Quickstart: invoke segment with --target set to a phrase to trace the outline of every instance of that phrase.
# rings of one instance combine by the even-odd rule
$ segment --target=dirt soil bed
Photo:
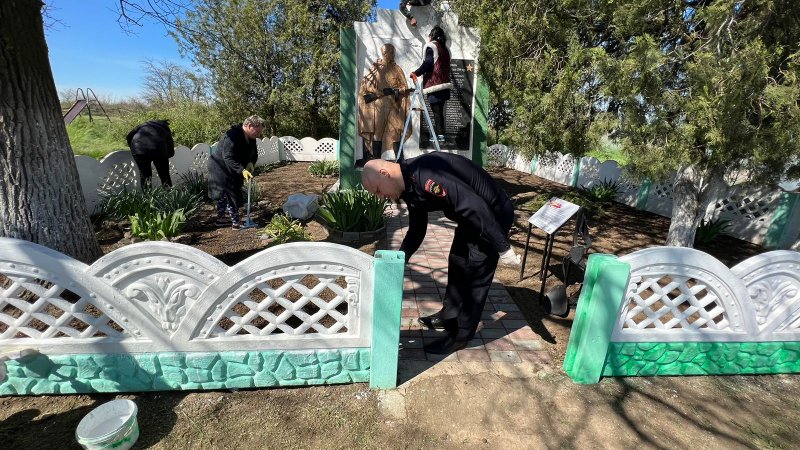
[[[320,448],[470,448],[493,449],[545,448],[793,448],[800,439],[795,412],[800,406],[800,384],[796,376],[617,378],[588,386],[575,385],[561,369],[573,316],[563,319],[545,315],[537,299],[544,234],[540,230],[532,236],[524,277],[520,282],[518,270],[500,268],[497,274],[533,329],[541,337],[551,360],[548,364],[528,364],[401,361],[400,378],[405,384],[395,391],[373,392],[364,384],[308,388],[127,395],[91,395],[0,398],[0,441],[6,449],[79,448],[73,437],[78,422],[90,409],[113,398],[133,398],[139,407],[140,439],[135,448],[181,449]],[[668,219],[616,203],[590,222],[592,251],[621,255],[644,248],[663,244],[669,225]],[[254,229],[241,231],[214,228],[215,210],[209,204],[187,226],[185,242],[232,265],[269,246]],[[311,177],[304,162],[279,167],[256,177],[263,195],[252,217],[263,226],[292,192],[323,194],[336,180]],[[515,170],[501,169],[491,171],[518,205],[511,237],[519,253],[525,245],[528,218],[534,211],[525,204],[539,193],[559,194],[568,188]],[[760,247],[724,236],[703,249],[729,266],[763,251]],[[97,230],[105,253],[126,244],[122,228],[109,226]],[[551,266],[556,272],[571,243],[572,223],[558,234]],[[305,225],[315,240],[334,242],[319,223],[313,219]],[[345,243],[370,254],[388,244],[385,239],[375,242]],[[578,292],[579,274],[568,291],[574,298]],[[550,276],[547,289],[560,282],[557,276]]]

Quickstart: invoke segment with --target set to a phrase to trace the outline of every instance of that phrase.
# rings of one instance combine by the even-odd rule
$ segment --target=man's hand
[[[506,266],[521,266],[521,259],[519,255],[517,255],[512,247],[508,250],[500,255],[500,260],[499,258],[500,263]]]
[[[244,170],[243,170],[242,174],[245,180],[246,181],[252,178],[252,173],[246,169]]]
[[[410,75],[410,77],[413,81],[415,85],[417,84],[417,80],[418,76],[413,72],[411,72]]]
[[[416,27],[417,23],[417,22],[416,18],[412,18],[410,21],[410,23],[412,27]]]

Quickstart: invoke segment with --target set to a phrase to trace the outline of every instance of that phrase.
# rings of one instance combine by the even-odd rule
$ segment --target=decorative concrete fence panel
[[[10,395],[234,388],[357,382],[369,381],[374,388],[395,386],[404,259],[402,252],[378,251],[374,258],[348,247],[327,243],[290,243],[267,249],[231,267],[192,247],[166,242],[149,242],[130,245],[110,253],[88,266],[57,252],[25,241],[0,237],[0,351],[23,350],[29,355],[7,362],[7,379],[0,383],[0,395]]]
[[[281,137],[285,151],[285,156],[287,160],[294,161],[306,161],[333,160],[337,160],[337,151],[338,141],[331,138],[325,138],[318,141],[312,138],[305,137],[301,140],[291,137]]]
[[[507,161],[509,157],[510,152],[510,148],[502,144],[494,144],[488,148],[487,153],[487,165],[491,167],[502,167],[506,166]]]
[[[745,239],[750,239],[756,242],[763,242],[779,204],[782,191],[748,187],[743,185],[736,185],[729,189],[725,197],[716,203],[716,214],[719,219],[728,220],[730,227],[727,231],[728,234]]]
[[[640,188],[640,184],[630,179],[619,164],[613,160],[608,160],[602,163],[594,157],[580,158],[579,172],[577,186],[578,187],[590,188],[605,182],[616,182],[618,187],[618,192],[615,201],[635,207],[638,203]]]
[[[649,185],[649,190],[647,191],[646,202],[643,209],[647,211],[667,217],[671,217],[673,204],[673,186],[675,177],[674,174],[666,180],[659,182],[655,182]]]
[[[632,376],[791,373],[800,372],[800,253],[789,250],[778,250],[753,257],[730,269],[708,254],[689,248],[656,247],[635,252],[620,258],[608,255],[591,254],[563,368],[577,383],[597,383],[601,376]]]
[[[575,186],[576,177],[577,173],[576,168],[576,161],[572,155],[566,155],[559,153],[552,153],[539,158],[533,174],[542,178],[562,184],[570,186]]]

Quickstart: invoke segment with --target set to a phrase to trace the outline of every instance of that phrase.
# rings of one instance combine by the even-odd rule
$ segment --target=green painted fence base
[[[602,376],[712,375],[800,373],[800,342],[791,342],[752,342],[736,343],[732,342],[638,343],[611,343]]]
[[[133,392],[179,390],[197,390],[337,384],[369,381],[371,356],[369,348],[350,348],[297,351],[226,352],[53,355],[32,355],[13,361],[7,361],[8,379],[0,385],[0,395],[18,395],[71,394],[103,392]]]

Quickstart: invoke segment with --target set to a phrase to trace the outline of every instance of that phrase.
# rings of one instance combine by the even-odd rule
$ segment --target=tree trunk
[[[685,166],[678,170],[673,187],[673,198],[672,217],[666,242],[667,246],[693,247],[696,231],[702,220],[713,212],[712,203],[716,202],[726,187],[724,180],[724,172],[720,170],[709,171],[704,179],[700,171],[695,166]]]
[[[74,157],[66,131],[49,62],[41,13],[42,2],[38,0],[3,0],[0,5],[0,115],[0,236],[22,239],[41,244],[88,263],[96,259],[101,252],[90,222],[80,184]]]

